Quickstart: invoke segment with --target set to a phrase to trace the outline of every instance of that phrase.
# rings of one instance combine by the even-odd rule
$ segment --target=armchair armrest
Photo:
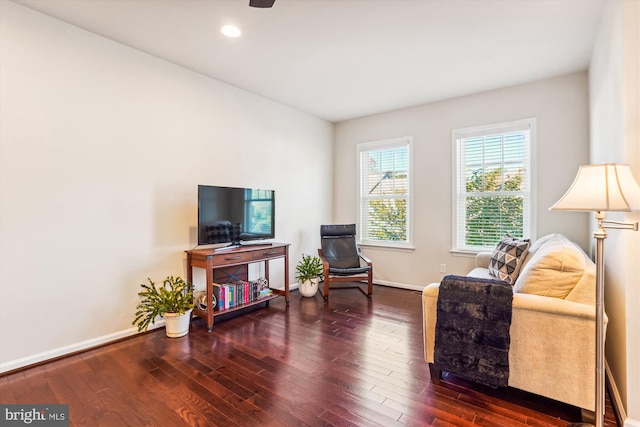
[[[372,267],[372,263],[370,259],[363,254],[358,250],[358,254],[361,259],[370,267]]]
[[[318,251],[318,256],[320,259],[323,265],[323,275],[325,279],[328,277],[329,273],[329,264],[326,258],[323,256],[322,249],[319,248]]]

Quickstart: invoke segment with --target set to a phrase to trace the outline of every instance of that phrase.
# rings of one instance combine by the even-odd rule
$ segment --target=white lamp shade
[[[634,178],[629,166],[618,164],[599,164],[597,165],[584,165],[580,167],[573,183],[567,192],[549,209],[556,210],[595,211],[640,211],[640,187]]]

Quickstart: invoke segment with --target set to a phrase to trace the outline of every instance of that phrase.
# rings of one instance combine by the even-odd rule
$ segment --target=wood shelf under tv
[[[206,319],[208,330],[212,331],[215,317],[221,315],[265,303],[267,307],[270,300],[283,295],[288,305],[290,301],[288,268],[289,264],[288,255],[289,243],[268,243],[260,244],[243,246],[220,250],[212,249],[196,249],[186,251],[187,257],[187,281],[193,284],[193,267],[204,268],[206,272],[207,310],[200,310],[194,307],[194,314]],[[265,277],[269,283],[269,261],[283,258],[284,264],[284,289],[270,288],[273,292],[272,296],[262,298],[249,303],[228,308],[224,310],[214,310],[213,299],[213,283],[224,283],[237,280],[248,280],[248,265],[252,263],[264,263]]]

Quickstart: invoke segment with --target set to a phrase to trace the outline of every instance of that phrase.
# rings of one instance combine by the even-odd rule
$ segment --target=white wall
[[[640,183],[640,3],[634,0],[619,2],[609,2],[602,18],[591,60],[589,76],[591,132],[591,163],[613,162],[630,164],[636,178]],[[640,232],[609,230],[605,244],[605,309],[609,319],[606,341],[606,359],[627,415],[625,426],[640,426],[640,337],[638,326],[640,322],[640,265]],[[640,213],[608,213],[607,218],[616,220],[640,221]]]
[[[301,252],[315,251],[318,246],[318,225],[331,219],[332,124],[227,85],[14,4],[2,0],[0,46],[0,370],[5,371],[132,333],[131,325],[140,283],[148,276],[160,281],[169,274],[186,276],[184,251],[196,246],[197,184],[262,187],[276,189],[276,240],[291,243],[291,262],[294,266]],[[280,277],[274,264],[273,281]]]
[[[439,102],[343,122],[336,124],[334,156],[334,221],[339,222],[355,222],[357,209],[356,176],[356,143],[409,135],[414,137],[414,251],[406,251],[366,248],[362,251],[372,258],[376,280],[406,287],[421,289],[429,283],[441,280],[440,264],[447,264],[447,274],[466,274],[473,265],[473,258],[451,255],[452,199],[451,129],[537,117],[537,212],[537,233],[539,237],[554,232],[562,233],[573,239],[584,248],[588,250],[589,238],[587,233],[588,219],[585,215],[575,218],[564,213],[549,212],[548,208],[562,196],[571,183],[579,166],[588,162],[589,139],[587,73],[578,73],[552,79]]]

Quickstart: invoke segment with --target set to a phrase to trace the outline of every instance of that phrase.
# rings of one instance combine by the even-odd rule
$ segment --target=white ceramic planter
[[[316,277],[316,278],[302,282],[300,282],[299,289],[300,294],[305,297],[314,297],[318,290],[318,284],[320,279]]]
[[[180,337],[187,335],[189,331],[190,320],[192,309],[182,314],[170,313],[164,313],[166,335],[171,338]]]

